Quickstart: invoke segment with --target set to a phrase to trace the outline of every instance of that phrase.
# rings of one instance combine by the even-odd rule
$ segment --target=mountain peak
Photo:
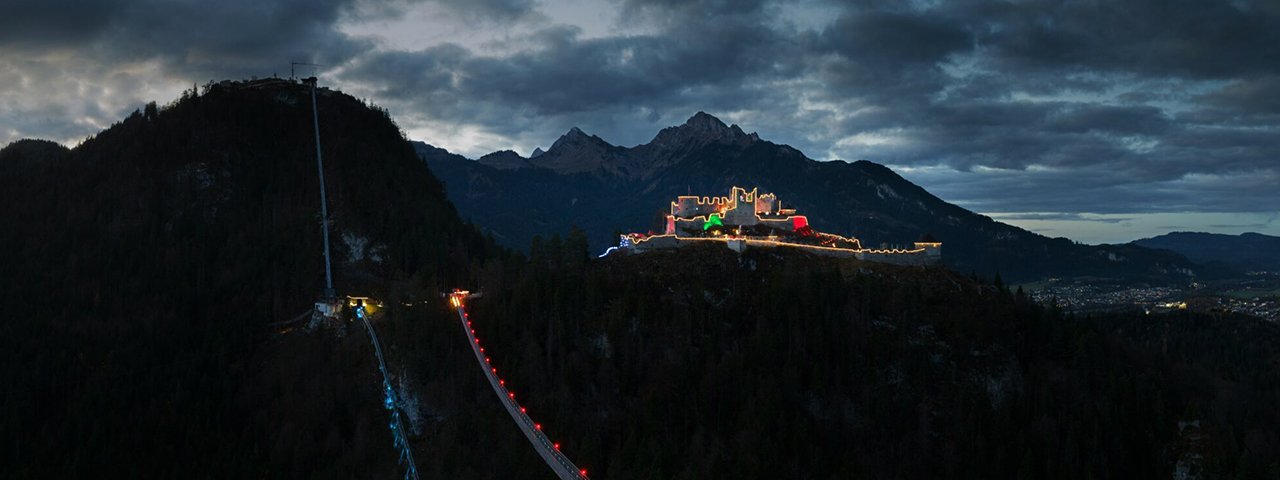
[[[705,131],[724,131],[728,129],[728,126],[718,118],[703,111],[698,111],[685,122],[683,126],[694,129]]]
[[[546,151],[536,155],[536,166],[550,169],[559,173],[573,173],[596,170],[606,163],[606,157],[610,157],[617,148],[595,135],[590,135],[575,126],[554,142]]]
[[[665,128],[659,132],[649,144],[653,147],[664,150],[696,147],[713,143],[722,143],[746,146],[760,139],[755,133],[748,134],[736,125],[727,125],[716,117],[703,111],[698,111],[683,124],[679,126]]]
[[[575,125],[553,143],[545,153],[554,151],[558,149],[564,149],[570,147],[580,147],[585,145],[600,144],[607,146],[610,145],[602,139],[594,135],[587,134]]]
[[[476,160],[478,163],[490,166],[499,169],[511,169],[528,168],[532,166],[527,160],[512,150],[501,150],[483,156]]]

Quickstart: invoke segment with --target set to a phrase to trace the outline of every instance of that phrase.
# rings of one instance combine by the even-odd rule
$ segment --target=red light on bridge
[[[499,384],[504,386],[505,385],[505,381],[501,379],[499,379]]]
[[[492,373],[496,373],[496,368],[491,368]]]
[[[485,351],[483,347],[481,347],[480,350],[481,353],[484,353]]]
[[[558,451],[560,450],[560,444],[558,443],[554,443],[553,446],[554,449]]]
[[[580,475],[584,477],[587,475],[587,470],[585,469],[581,469],[579,472]]]
[[[526,408],[521,406],[520,411],[522,414],[526,413]]]
[[[513,399],[514,397],[514,393],[512,392],[508,392],[508,394],[509,398]]]
[[[541,430],[541,426],[540,423],[535,423],[534,425],[536,430]]]
[[[489,357],[485,357],[485,361],[486,363],[490,363],[490,359]]]

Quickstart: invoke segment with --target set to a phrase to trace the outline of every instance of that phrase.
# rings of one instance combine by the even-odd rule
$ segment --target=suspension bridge
[[[452,306],[456,309],[469,343],[480,367],[500,401],[535,450],[561,480],[588,480],[586,469],[579,468],[560,452],[560,445],[551,441],[542,431],[542,426],[531,419],[515,399],[515,394],[505,388],[505,382],[497,376],[497,368],[492,366],[472,328],[463,304],[470,292],[455,290],[448,295]],[[382,350],[380,341],[365,308],[361,305],[356,307],[354,314],[363,323],[373,345],[379,369],[383,379],[384,406],[390,413],[389,427],[393,435],[395,448],[400,451],[400,463],[405,466],[405,480],[418,480],[419,476],[407,432],[402,421],[398,400]],[[316,302],[316,313],[336,321],[340,316],[341,306],[333,286],[329,232],[329,221],[316,96],[317,78],[309,77],[302,82],[310,87],[316,159],[318,174],[325,263],[325,289],[320,301]],[[305,313],[292,320],[271,325],[276,326],[291,325],[306,317]],[[314,64],[294,62],[291,66],[291,80],[293,76],[292,66]]]
[[[551,441],[542,430],[541,424],[533,421],[527,414],[527,409],[519,404],[515,397],[515,393],[508,390],[505,385],[505,381],[499,377],[497,368],[493,366],[474,330],[465,307],[465,301],[469,292],[456,290],[450,294],[450,303],[455,309],[476,360],[500,402],[532,446],[544,461],[561,480],[587,480],[587,470],[578,467],[561,452],[559,443]]]

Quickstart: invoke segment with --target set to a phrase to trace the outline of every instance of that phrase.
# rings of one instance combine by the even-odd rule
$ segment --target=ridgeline
[[[526,257],[502,249],[460,220],[445,191],[385,112],[336,91],[320,95],[320,122],[334,229],[335,282],[340,293],[372,296],[385,302],[379,328],[423,478],[540,479],[550,475],[492,396],[439,292],[456,286],[483,291],[470,316],[513,390],[556,441],[595,478],[1166,478],[1181,470],[1212,477],[1273,478],[1280,474],[1280,335],[1276,326],[1243,316],[1202,314],[1065,316],[1001,285],[936,267],[905,267],[817,257],[784,249],[752,249],[740,255],[716,246],[595,259],[583,231],[534,236]],[[9,311],[0,323],[0,464],[11,478],[111,476],[209,478],[362,478],[399,476],[371,349],[358,326],[319,330],[267,328],[310,308],[322,288],[323,269],[310,107],[297,83],[213,83],[164,107],[150,105],[72,149],[41,141],[18,141],[0,151],[0,235],[0,292]]]

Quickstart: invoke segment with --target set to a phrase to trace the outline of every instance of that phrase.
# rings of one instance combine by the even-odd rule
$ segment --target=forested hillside
[[[425,478],[550,478],[550,474],[500,408],[473,361],[457,321],[438,294],[456,286],[485,292],[469,304],[475,328],[510,387],[553,439],[594,478],[1167,478],[1180,469],[1221,478],[1274,478],[1280,474],[1280,336],[1275,325],[1240,316],[1126,314],[1075,319],[1034,305],[1018,292],[945,269],[892,266],[811,256],[782,249],[752,249],[741,255],[716,247],[593,258],[583,231],[535,239],[525,257],[502,250],[461,221],[441,188],[385,112],[326,89],[320,95],[320,123],[334,230],[335,281],[341,293],[374,296],[387,306],[377,321],[411,432],[418,466]],[[101,475],[141,478],[379,478],[400,476],[369,341],[358,324],[338,329],[268,328],[311,308],[323,284],[317,185],[307,90],[288,84],[212,84],[165,107],[149,106],[71,150],[40,140],[14,143],[0,153],[0,249],[0,299],[9,308],[0,321],[0,477],[71,478]]]
[[[1275,325],[1240,316],[1122,314],[1077,318],[1031,304],[1023,294],[937,268],[902,267],[814,257],[785,250],[748,250],[743,256],[715,246],[588,261],[581,234],[535,243],[528,268],[502,275],[497,267],[479,277],[485,296],[470,302],[470,319],[508,385],[574,461],[603,478],[1169,478],[1179,468],[1211,478],[1273,478],[1280,473],[1279,414],[1273,407],[1280,398],[1280,333]],[[436,395],[420,459],[442,474],[475,478],[550,478],[528,447],[510,439],[520,435],[503,416],[468,355],[455,321],[401,323],[395,341],[414,352],[400,358],[420,373],[421,389]],[[514,464],[487,465],[492,458],[514,458]]]
[[[9,478],[68,478],[104,474],[126,477],[357,477],[394,475],[397,468],[367,339],[362,333],[341,339],[301,336],[278,337],[266,325],[308,311],[324,287],[318,185],[309,93],[298,83],[258,89],[229,81],[187,94],[167,107],[150,105],[69,151],[51,142],[19,141],[0,152],[0,291],[7,309],[0,323],[0,460]],[[342,93],[322,90],[319,100],[321,133],[334,229],[335,280],[342,293],[371,294],[383,299],[420,298],[468,277],[470,261],[498,252],[455,214],[440,185],[422,165],[386,113]]]

